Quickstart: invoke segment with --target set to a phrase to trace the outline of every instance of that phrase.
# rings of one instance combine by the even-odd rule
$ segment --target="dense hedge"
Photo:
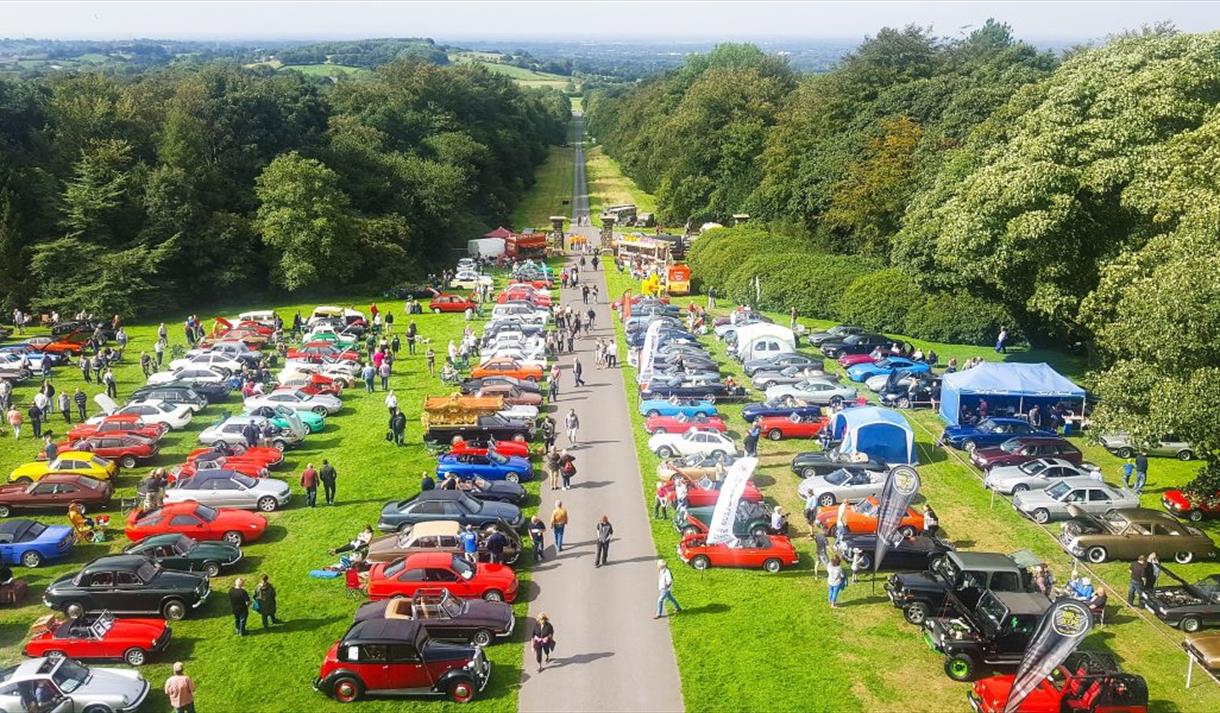
[[[894,268],[887,268],[861,277],[852,282],[843,292],[838,301],[838,317],[848,323],[882,331],[905,332],[907,312],[924,298],[921,291],[906,274]]]
[[[1002,306],[967,293],[955,292],[929,295],[907,312],[904,322],[905,333],[932,341],[983,345],[993,343],[1001,328],[1006,328],[1014,338],[1018,331],[1015,327],[1013,318]]]

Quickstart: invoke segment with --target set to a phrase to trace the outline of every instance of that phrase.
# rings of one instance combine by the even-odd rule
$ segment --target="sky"
[[[954,36],[992,17],[1010,24],[1018,38],[1091,39],[1167,20],[1183,31],[1196,32],[1220,29],[1220,1],[1101,2],[1024,0],[1003,2],[927,0],[828,1],[824,2],[623,0],[451,0],[439,2],[344,0],[306,1],[233,0],[53,1],[0,1],[0,36],[60,39],[302,39],[428,36],[442,42],[466,39],[576,40],[601,39],[727,40],[753,38],[862,38],[885,26],[930,25],[939,36]]]

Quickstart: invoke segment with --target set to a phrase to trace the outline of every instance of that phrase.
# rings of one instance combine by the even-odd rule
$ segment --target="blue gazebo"
[[[1086,391],[1044,363],[1006,363],[984,362],[972,368],[946,375],[942,379],[940,415],[947,424],[956,425],[964,411],[977,409],[980,401],[986,399],[988,406],[988,413],[992,415],[1020,415],[1037,403],[1044,410],[1062,402],[1069,401],[1083,413]]]
[[[842,454],[863,453],[892,465],[903,464],[913,465],[917,463],[913,432],[904,415],[892,410],[878,407],[859,407],[845,409],[835,414],[830,423],[832,437],[840,442],[839,449]]]

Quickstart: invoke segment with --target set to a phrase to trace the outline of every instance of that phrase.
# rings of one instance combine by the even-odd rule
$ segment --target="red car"
[[[648,416],[645,421],[645,429],[649,434],[668,433],[685,433],[693,427],[702,430],[710,430],[722,433],[728,432],[727,425],[720,416],[689,416],[683,413],[669,416],[663,415]]]
[[[778,572],[786,566],[796,565],[800,557],[788,537],[777,535],[747,535],[736,538],[733,542],[710,545],[706,544],[706,535],[697,534],[684,537],[678,547],[678,554],[682,560],[698,570],[704,570],[710,567],[761,568],[772,573]]]
[[[190,478],[200,470],[224,469],[234,471],[255,478],[264,478],[269,476],[268,468],[253,460],[243,460],[236,458],[221,457],[213,460],[190,462],[181,464],[171,469],[167,475],[167,482],[172,483],[179,479]],[[200,463],[206,464],[208,468],[199,468]]]
[[[140,666],[146,662],[150,654],[164,650],[170,641],[171,631],[163,618],[117,618],[108,611],[95,615],[86,615],[76,619],[61,620],[53,615],[44,616],[35,623],[32,637],[23,650],[24,655],[32,657],[51,656],[85,660],[122,660],[133,666]]]
[[[1206,517],[1220,517],[1220,492],[1213,493],[1210,497],[1202,496],[1197,493],[1173,489],[1163,493],[1161,501],[1164,508],[1178,517],[1185,518],[1192,522],[1198,522]]]
[[[28,340],[27,344],[36,350],[48,353],[78,355],[82,353],[84,344],[90,337],[89,333],[78,331],[59,338],[52,338],[45,342],[38,340]]]
[[[794,413],[788,416],[765,416],[756,420],[756,425],[761,429],[761,433],[770,439],[776,441],[787,438],[815,438],[828,423],[829,419],[825,417],[812,417]]]
[[[267,468],[273,468],[281,464],[284,459],[283,452],[273,447],[250,447],[244,446],[230,446],[223,451],[214,447],[204,447],[193,450],[187,455],[186,463],[193,464],[200,460],[211,460],[223,457],[228,459],[255,462]]]
[[[8,517],[12,512],[19,510],[51,510],[63,514],[71,503],[80,504],[82,512],[100,509],[110,502],[113,492],[113,486],[110,482],[72,473],[51,473],[30,484],[16,484],[0,486],[0,518]]]
[[[1078,466],[1083,462],[1083,454],[1076,446],[1063,438],[1047,437],[1022,436],[1008,439],[997,447],[977,448],[971,453],[971,462],[985,471],[993,467],[1014,466],[1042,458],[1060,458]]]
[[[505,441],[492,439],[489,443],[490,449],[504,456],[516,456],[529,459],[529,446],[527,442]],[[456,455],[477,455],[486,456],[489,448],[472,446],[466,441],[458,439],[450,446],[450,453]]]
[[[537,280],[531,280],[513,279],[510,285],[528,285],[537,289],[550,289],[552,285],[551,281],[543,279]]]
[[[672,504],[676,502],[676,485],[679,480],[685,481],[687,485],[687,507],[697,507],[714,506],[719,498],[721,482],[705,478],[697,481],[681,473],[675,473],[667,484],[663,487],[662,491],[666,500]],[[745,501],[756,502],[763,502],[763,496],[752,480],[746,482],[741,499]]]
[[[856,364],[866,363],[871,364],[877,362],[870,354],[842,354],[837,361],[841,367],[846,368]]]
[[[1148,693],[1146,681],[1140,676],[1123,672],[1108,655],[1079,651],[1069,655],[1066,661],[1040,682],[1017,707],[1018,713],[1062,713],[1066,711],[1082,713],[1146,713],[1148,705]],[[978,713],[1001,713],[1005,710],[1014,679],[1014,674],[1002,674],[979,679],[967,694],[972,709]]]
[[[411,597],[418,591],[433,591],[443,588],[460,598],[513,602],[518,592],[518,582],[514,571],[506,565],[486,563],[472,564],[449,552],[424,552],[410,555],[391,563],[375,563],[370,571],[367,593],[371,600],[387,599],[399,595]]]
[[[281,381],[282,385],[292,387],[310,395],[325,394],[341,396],[344,386],[341,381],[316,373],[312,373],[302,378],[295,378],[288,381]]]
[[[174,533],[187,535],[196,540],[207,541],[223,540],[239,547],[244,543],[258,540],[264,534],[267,524],[266,519],[256,513],[226,508],[212,508],[193,501],[166,504],[161,507],[146,511],[134,510],[128,515],[125,532],[128,539],[135,542],[154,535]]]
[[[820,506],[816,514],[817,521],[829,531],[834,531],[838,521],[838,514],[841,507],[844,512],[847,531],[853,534],[876,534],[878,524],[877,515],[879,502],[877,497],[871,496],[863,500],[832,506]],[[898,531],[905,537],[910,537],[925,530],[924,516],[921,512],[909,507],[899,524]]]
[[[513,286],[499,293],[497,297],[497,303],[502,304],[511,301],[526,301],[538,306],[545,307],[550,307],[552,303],[552,299],[548,291],[541,290],[537,290],[521,285],[523,286]]]
[[[98,436],[129,435],[141,437],[154,443],[159,441],[170,429],[166,424],[152,424],[146,423],[133,414],[116,414],[105,418],[96,424],[77,424],[70,429],[67,434],[67,440],[74,441]]]
[[[307,361],[318,362],[342,360],[347,361],[359,361],[360,355],[358,351],[353,349],[342,350],[336,349],[332,343],[325,341],[317,341],[304,344],[296,348],[287,350],[287,358]]]
[[[454,312],[462,313],[469,309],[478,310],[478,304],[470,298],[458,295],[443,293],[432,299],[429,303],[429,308],[433,313]]]
[[[65,439],[56,444],[59,451],[74,450],[91,452],[108,460],[118,462],[121,467],[128,469],[136,467],[138,461],[147,460],[156,456],[159,450],[157,443],[147,438],[129,433],[118,433],[114,434],[96,434],[79,440]],[[37,460],[46,460],[45,451],[40,451],[36,457]]]

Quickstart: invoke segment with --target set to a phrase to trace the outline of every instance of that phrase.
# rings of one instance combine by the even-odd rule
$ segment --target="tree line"
[[[548,144],[564,142],[570,103],[560,92],[521,89],[510,80],[472,65],[442,67],[417,60],[398,60],[363,78],[336,82],[225,63],[154,71],[128,78],[85,73],[0,82],[0,307],[127,315],[274,287],[285,290],[383,285],[424,275],[433,266],[448,261],[467,238],[501,222],[533,181],[534,168],[545,159]]]

